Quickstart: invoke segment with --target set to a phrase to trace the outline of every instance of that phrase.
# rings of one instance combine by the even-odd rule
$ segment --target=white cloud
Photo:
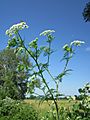
[[[86,50],[88,52],[90,52],[90,47],[87,47]]]

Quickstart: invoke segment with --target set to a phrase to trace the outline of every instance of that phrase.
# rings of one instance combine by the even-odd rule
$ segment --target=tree
[[[31,65],[29,61],[28,56],[24,55],[26,54],[24,53],[21,55],[18,54],[18,56],[14,51],[14,49],[6,49],[0,52],[0,92],[1,98],[5,98],[5,96],[12,97],[10,98],[17,99],[23,99],[25,98],[25,94],[27,90],[27,85],[29,73],[29,70],[27,69],[23,69],[23,68],[22,64],[25,63],[30,66]]]
[[[83,11],[83,16],[86,23],[87,21],[90,22],[90,2],[88,2],[85,7]]]

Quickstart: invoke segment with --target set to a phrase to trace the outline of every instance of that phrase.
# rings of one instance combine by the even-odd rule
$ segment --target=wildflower
[[[47,30],[43,31],[41,34],[40,32],[40,36],[43,36],[41,35],[45,36],[50,34],[56,31],[53,30]]]
[[[20,30],[25,29],[23,28],[28,28],[28,24],[27,26],[26,22],[21,22],[17,24],[16,24],[11,27],[9,28],[11,29],[6,30],[6,35],[8,35],[10,37],[14,34]]]
[[[86,43],[83,41],[76,40],[72,42],[71,42],[70,46],[74,45],[77,46],[81,46],[79,45]]]

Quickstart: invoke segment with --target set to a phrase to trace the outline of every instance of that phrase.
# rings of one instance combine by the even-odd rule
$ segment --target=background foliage
[[[23,99],[25,98],[25,94],[27,90],[27,84],[29,72],[27,69],[27,71],[23,69],[24,68],[18,65],[20,64],[27,63],[25,64],[29,66],[31,65],[29,60],[28,57],[25,56],[25,54],[16,56],[16,52],[15,54],[14,49],[6,49],[0,52],[0,100],[2,97],[2,99],[6,97],[7,96],[14,99]],[[18,66],[19,70],[17,68]]]
[[[36,111],[29,105],[19,101],[14,100],[10,98],[6,97],[5,99],[1,100],[0,101],[0,120],[38,120],[38,115]]]

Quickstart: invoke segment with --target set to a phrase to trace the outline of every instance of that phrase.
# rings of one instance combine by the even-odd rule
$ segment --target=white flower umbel
[[[28,24],[27,26],[26,22],[21,22],[17,24],[16,24],[11,27],[9,28],[11,29],[6,30],[6,33],[9,37],[13,35],[20,30],[25,29],[23,28],[28,28]]]
[[[47,30],[43,31],[41,34],[40,32],[40,36],[43,36],[41,35],[45,36],[50,34],[56,31],[53,30]]]
[[[82,46],[80,45],[86,43],[83,41],[76,40],[72,42],[71,42],[70,46],[74,45],[77,46]]]

